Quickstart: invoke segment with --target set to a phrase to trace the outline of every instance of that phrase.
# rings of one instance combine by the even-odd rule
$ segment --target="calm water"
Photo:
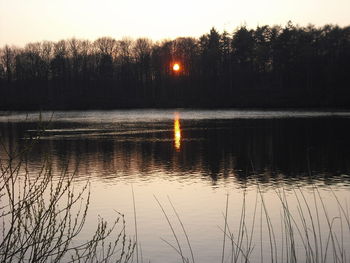
[[[194,250],[196,262],[221,262],[224,219],[226,196],[229,195],[228,224],[233,233],[238,230],[244,193],[246,193],[247,225],[252,224],[255,204],[262,204],[256,198],[258,189],[262,190],[272,222],[276,227],[276,240],[280,243],[283,238],[279,237],[282,209],[278,195],[282,190],[290,200],[290,209],[298,214],[295,190],[300,189],[307,199],[312,199],[315,193],[312,189],[316,186],[331,217],[340,217],[334,192],[343,205],[350,201],[350,113],[344,112],[266,111],[248,111],[134,110],[130,111],[99,111],[42,113],[40,117],[38,113],[0,113],[0,137],[9,152],[15,151],[37,136],[38,120],[50,121],[38,143],[28,157],[30,170],[34,174],[39,169],[46,155],[50,155],[57,173],[68,165],[71,172],[78,169],[75,184],[81,185],[90,180],[92,199],[85,231],[86,235],[94,227],[98,214],[109,220],[116,216],[116,210],[126,215],[129,234],[134,236],[131,185],[135,191],[139,239],[141,243],[144,262],[180,262],[180,257],[162,239],[174,242],[169,227],[154,197],[158,198],[173,221],[181,240],[185,242],[168,200],[168,196],[176,208],[186,228]],[[266,227],[258,219],[253,239],[256,247],[252,254],[252,261],[261,262],[261,252],[267,259],[269,245]],[[350,247],[348,229],[342,242]],[[225,256],[229,263],[229,251]],[[3,149],[0,156],[5,156]]]

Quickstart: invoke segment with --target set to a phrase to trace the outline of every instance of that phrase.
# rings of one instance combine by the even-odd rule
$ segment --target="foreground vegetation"
[[[157,42],[145,38],[116,40],[109,37],[102,37],[93,42],[86,40],[73,39],[51,42],[29,43],[23,48],[5,46],[0,51],[0,109],[81,109],[104,108],[143,107],[350,107],[350,92],[348,88],[350,81],[350,28],[328,25],[318,28],[311,25],[304,27],[296,26],[290,22],[284,26],[262,26],[252,29],[242,26],[231,32],[220,33],[212,27],[209,33],[197,38],[185,37]],[[171,65],[176,62],[181,65],[180,71],[174,72]]]
[[[26,154],[30,153],[31,145],[26,149],[21,149],[14,151],[2,144],[1,152],[6,155],[1,155],[0,164],[0,221],[1,225],[0,240],[0,262],[34,262],[129,262],[132,258],[135,243],[127,237],[125,230],[125,223],[123,215],[116,213],[116,220],[110,225],[101,218],[96,218],[97,224],[96,231],[89,240],[80,237],[87,216],[90,196],[88,183],[79,190],[73,187],[74,174],[70,174],[67,170],[62,171],[60,175],[53,175],[50,158],[46,158],[41,168],[34,173],[28,170],[26,159]]]
[[[220,229],[223,235],[221,252],[221,256],[216,262],[293,262],[321,263],[334,262],[344,263],[349,262],[350,254],[350,215],[346,200],[340,200],[335,193],[331,190],[332,197],[336,203],[335,207],[336,213],[330,211],[333,207],[327,207],[325,198],[315,185],[310,189],[311,193],[306,194],[305,190],[297,188],[287,190],[280,187],[275,193],[279,200],[279,204],[272,204],[266,196],[258,186],[253,204],[247,200],[247,191],[242,194],[241,210],[229,211],[229,195],[227,198],[225,210],[223,214],[224,224]],[[169,198],[169,202],[173,211],[165,211],[164,205],[156,198],[158,203],[173,234],[174,243],[164,240],[179,256],[183,263],[198,262],[195,258],[200,256],[200,252],[194,251],[191,244],[189,236],[179,215]],[[174,214],[174,218],[169,217],[170,213]],[[279,210],[280,217],[275,213]]]

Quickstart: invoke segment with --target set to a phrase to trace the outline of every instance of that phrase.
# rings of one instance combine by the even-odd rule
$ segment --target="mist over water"
[[[134,110],[130,111],[105,111],[38,113],[0,113],[0,130],[1,140],[7,151],[11,152],[24,146],[30,139],[38,136],[38,119],[42,119],[45,130],[27,157],[29,170],[34,174],[48,155],[51,159],[56,175],[68,165],[70,172],[76,171],[76,186],[90,180],[92,198],[86,228],[87,233],[96,220],[96,214],[112,220],[116,210],[126,215],[129,231],[133,233],[133,208],[131,190],[132,184],[135,192],[139,235],[145,261],[155,262],[178,262],[179,258],[175,251],[159,238],[174,241],[169,228],[153,195],[158,198],[175,221],[168,198],[172,201],[188,231],[198,262],[219,262],[222,246],[222,233],[218,226],[223,226],[226,195],[229,194],[229,222],[233,224],[232,231],[237,227],[234,223],[238,219],[245,192],[247,207],[253,209],[259,187],[271,207],[270,214],[273,222],[280,223],[280,208],[276,209],[279,199],[276,193],[285,190],[287,196],[291,196],[291,210],[295,209],[296,201],[292,194],[294,189],[301,189],[309,199],[313,194],[312,188],[317,186],[331,212],[337,213],[336,201],[332,196],[333,190],[342,201],[349,201],[350,179],[350,135],[349,112],[264,111],[210,110],[205,111],[189,110]],[[255,249],[252,259],[258,260],[261,250]],[[248,210],[247,225],[252,219],[252,210]],[[6,157],[2,148],[1,159]],[[255,242],[261,242],[257,234]]]

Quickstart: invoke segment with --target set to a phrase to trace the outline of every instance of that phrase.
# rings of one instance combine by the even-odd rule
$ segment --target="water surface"
[[[291,111],[183,110],[120,110],[114,111],[6,113],[0,113],[0,133],[3,144],[9,152],[15,152],[34,138],[39,138],[28,158],[30,170],[34,175],[40,168],[43,161],[49,154],[57,174],[68,165],[71,172],[76,171],[76,185],[91,182],[92,201],[86,227],[86,232],[95,225],[97,214],[112,220],[116,215],[116,210],[126,215],[129,233],[133,236],[133,210],[131,185],[135,192],[139,237],[145,262],[179,262],[180,258],[161,238],[173,242],[173,238],[155,197],[161,201],[181,235],[181,231],[171,208],[168,197],[177,209],[188,232],[198,262],[220,262],[222,248],[224,217],[226,197],[229,193],[229,223],[234,231],[238,226],[244,193],[246,193],[247,215],[247,224],[253,220],[253,210],[258,190],[262,191],[270,207],[269,212],[274,223],[280,224],[281,209],[277,193],[284,190],[291,199],[291,209],[297,210],[293,190],[300,189],[310,199],[313,195],[313,186],[319,189],[330,212],[339,215],[333,190],[342,202],[349,202],[350,164],[350,112]],[[254,240],[258,245],[251,257],[259,263],[260,255],[259,245],[268,246],[259,236],[258,231]],[[2,159],[6,158],[5,151],[1,150]],[[44,126],[45,132],[38,132]]]

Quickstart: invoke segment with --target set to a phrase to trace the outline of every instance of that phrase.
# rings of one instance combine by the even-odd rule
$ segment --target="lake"
[[[76,172],[74,184],[79,187],[90,181],[91,200],[87,219],[81,239],[86,238],[93,229],[99,215],[110,222],[117,216],[116,211],[125,214],[128,234],[135,236],[132,188],[135,198],[138,239],[143,262],[182,262],[181,258],[168,243],[176,244],[168,223],[156,199],[161,203],[174,228],[183,247],[184,255],[192,261],[185,237],[171,205],[175,207],[188,236],[194,253],[195,262],[221,262],[225,230],[228,234],[225,239],[224,263],[240,257],[238,248],[248,248],[251,239],[250,262],[270,261],[271,254],[278,263],[288,258],[289,230],[285,223],[291,218],[295,225],[296,255],[304,261],[309,258],[316,262],[317,257],[305,252],[305,247],[310,247],[326,256],[324,262],[334,262],[334,250],[343,251],[343,258],[349,260],[350,251],[343,249],[350,247],[349,204],[350,198],[350,112],[328,111],[195,110],[172,110],[127,110],[105,111],[38,112],[0,112],[0,134],[3,145],[9,153],[24,147],[28,141],[38,136],[38,120],[45,126],[45,131],[39,137],[28,157],[28,170],[35,175],[48,155],[51,159],[54,172],[58,176],[66,166],[71,173]],[[6,158],[3,148],[0,153],[2,160]],[[317,237],[307,238],[315,232]],[[273,240],[271,249],[271,235]]]

